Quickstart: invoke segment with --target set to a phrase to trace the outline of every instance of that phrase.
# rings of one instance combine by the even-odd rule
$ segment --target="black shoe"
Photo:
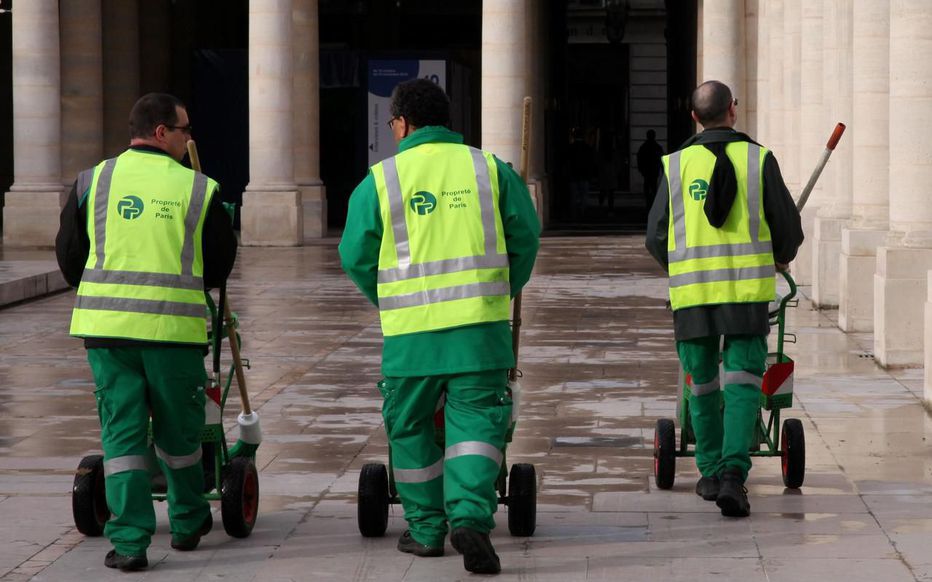
[[[489,535],[469,528],[462,527],[453,530],[451,537],[453,548],[464,556],[464,568],[471,572],[481,574],[498,574],[501,570],[500,561],[491,543]]]
[[[173,549],[180,551],[193,551],[199,545],[200,539],[211,531],[213,523],[212,515],[208,512],[207,516],[199,531],[189,537],[182,539],[176,539],[173,535],[170,544]]]
[[[744,486],[744,482],[740,471],[736,469],[725,469],[721,475],[721,482],[720,491],[716,501],[717,506],[721,509],[722,515],[730,517],[747,517],[750,513],[750,505],[747,496],[747,490]]]
[[[143,570],[148,567],[148,561],[146,555],[136,556],[128,556],[117,553],[115,549],[110,551],[106,554],[104,563],[106,567],[111,568],[118,569],[125,572]]]
[[[698,481],[696,485],[696,494],[700,496],[707,501],[715,501],[719,494],[721,484],[719,478],[715,476],[711,477],[702,476]]]
[[[398,550],[405,553],[410,553],[420,557],[439,557],[444,555],[444,547],[434,547],[422,544],[416,541],[411,535],[409,530],[405,530],[398,542],[397,547]]]

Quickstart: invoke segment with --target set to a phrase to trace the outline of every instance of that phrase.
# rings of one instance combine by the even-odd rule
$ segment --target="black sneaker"
[[[104,563],[106,567],[111,568],[118,569],[125,572],[145,570],[148,566],[148,561],[146,555],[136,556],[128,556],[117,553],[115,549],[110,551],[106,554]]]
[[[193,551],[199,545],[200,539],[211,531],[213,523],[212,514],[209,512],[199,531],[189,537],[181,539],[176,539],[173,535],[170,544],[173,549],[180,551]]]
[[[747,490],[744,486],[744,481],[740,471],[736,469],[727,469],[722,472],[720,491],[716,501],[717,506],[721,509],[722,515],[730,517],[747,517],[750,513],[750,505],[747,496]]]
[[[454,549],[464,556],[464,566],[466,570],[479,574],[498,574],[501,570],[500,561],[491,543],[489,535],[469,528],[462,527],[452,530],[451,541]]]
[[[719,494],[721,483],[719,478],[715,476],[709,477],[702,476],[698,481],[696,485],[696,494],[698,495],[707,501],[715,501]]]
[[[405,553],[410,553],[420,557],[439,557],[444,555],[444,547],[434,547],[419,543],[412,537],[409,530],[405,530],[399,539],[397,546],[398,550]]]

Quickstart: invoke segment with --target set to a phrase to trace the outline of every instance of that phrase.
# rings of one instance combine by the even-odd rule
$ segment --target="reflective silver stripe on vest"
[[[775,270],[773,264],[764,266],[718,269],[703,271],[697,271],[669,276],[669,284],[671,288],[694,284],[727,281],[743,281],[775,277]]]
[[[480,149],[469,147],[472,158],[478,190],[478,198],[481,212],[486,256],[495,255],[497,250],[497,235],[495,217],[495,210],[493,198],[493,193],[487,160]]]
[[[128,471],[148,471],[146,457],[141,455],[128,455],[117,457],[103,461],[103,465],[105,478],[115,474]]]
[[[177,470],[193,466],[200,462],[202,455],[202,449],[199,445],[196,450],[190,454],[177,456],[168,454],[156,445],[155,450],[157,457],[165,463],[169,468]]]
[[[470,270],[489,268],[508,268],[510,264],[507,254],[502,253],[477,257],[464,257],[421,263],[412,264],[405,268],[398,268],[378,270],[378,283],[387,283],[433,275],[438,275],[462,272]]]
[[[194,238],[206,197],[208,184],[207,176],[199,172],[195,172],[190,203],[185,218],[185,236],[181,256],[181,274],[190,276],[193,272],[193,267],[195,255]]]
[[[206,309],[204,305],[178,302],[138,299],[86,296],[78,295],[75,306],[76,309],[100,310],[163,315],[193,317],[206,319]]]
[[[724,375],[724,383],[727,385],[746,384],[754,385],[757,389],[761,388],[763,380],[762,377],[745,371],[726,371]]]
[[[445,455],[446,460],[450,460],[461,456],[474,455],[486,457],[491,460],[497,465],[501,465],[503,458],[502,452],[491,444],[479,441],[465,441],[450,446],[446,448]]]
[[[685,207],[683,199],[681,176],[680,169],[681,151],[676,151],[669,156],[668,161],[669,185],[671,196],[675,246],[677,251],[687,248],[685,225]]]
[[[413,293],[379,298],[379,307],[381,311],[418,306],[469,298],[488,296],[510,296],[510,285],[506,282],[481,282],[455,286],[425,290]]]
[[[747,186],[747,193],[749,217],[750,239],[753,243],[759,241],[761,192],[760,183],[760,148],[758,145],[748,142]]]
[[[76,195],[79,202],[82,196],[88,191],[93,181],[93,169],[91,169],[80,172],[76,181]]]
[[[691,386],[691,392],[693,396],[701,396],[718,391],[720,388],[720,379],[718,375],[714,379],[706,383],[699,384],[693,383]]]
[[[96,264],[96,268],[102,269],[105,257],[106,228],[108,209],[108,201],[113,172],[116,164],[116,158],[107,159],[98,177],[97,187],[95,197],[94,225]]]
[[[439,477],[443,474],[443,467],[444,459],[442,458],[426,468],[416,469],[400,469],[393,466],[393,473],[396,483],[422,483],[430,481]]]
[[[132,285],[163,287],[185,290],[204,290],[203,278],[190,275],[174,275],[170,274],[128,271],[117,271],[103,270],[94,268],[85,270],[81,277],[82,281],[94,283]]]
[[[670,262],[676,262],[694,259],[700,259],[707,258],[772,253],[772,244],[768,241],[757,241],[759,242],[746,243],[724,244],[690,247],[683,249],[678,248],[668,254]]]
[[[404,202],[395,159],[391,156],[382,162],[383,171],[387,193],[389,198],[390,211],[397,258],[399,268],[407,268],[410,263],[410,247],[406,223]]]

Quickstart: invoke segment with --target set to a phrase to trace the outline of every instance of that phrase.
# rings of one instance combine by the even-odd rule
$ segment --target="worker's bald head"
[[[713,127],[723,125],[727,125],[729,109],[733,101],[732,93],[728,86],[718,81],[710,80],[701,84],[693,91],[691,99],[693,111],[698,122],[704,127]]]

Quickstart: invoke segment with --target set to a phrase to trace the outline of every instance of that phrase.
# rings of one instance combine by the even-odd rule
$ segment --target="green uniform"
[[[392,450],[393,470],[413,539],[434,547],[442,545],[449,521],[453,528],[464,526],[486,533],[494,526],[492,515],[497,508],[494,484],[501,462],[511,411],[506,371],[514,366],[507,303],[529,280],[539,242],[539,224],[525,184],[511,168],[488,153],[462,146],[462,136],[441,127],[424,127],[402,140],[398,155],[375,166],[352,195],[340,252],[343,268],[370,301],[379,306],[384,336],[381,391],[384,397],[383,413]],[[433,417],[443,395],[445,399],[446,449],[442,451],[434,442]]]
[[[775,297],[775,271],[770,232],[762,202],[762,170],[768,151],[753,142],[730,142],[716,152],[702,145],[693,145],[663,158],[666,182],[669,186],[669,212],[673,219],[669,222],[668,243],[671,306],[675,311],[710,305],[767,303]],[[758,415],[760,390],[766,366],[767,347],[765,335],[724,335],[724,350],[719,349],[721,336],[717,335],[676,341],[682,367],[691,378],[690,415],[696,438],[696,463],[702,475],[710,478],[729,468],[739,469],[745,479],[751,466],[749,451]],[[725,183],[717,173],[726,164],[733,167],[736,191],[731,191],[734,200],[723,204]],[[719,361],[724,366],[724,378],[719,377]],[[712,192],[717,187],[724,191]]]
[[[205,417],[203,348],[206,344],[206,313],[202,235],[205,216],[218,185],[213,180],[182,166],[167,155],[132,149],[79,175],[75,192],[84,193],[90,249],[79,286],[70,333],[87,341],[107,340],[112,347],[88,348],[88,358],[94,375],[104,457],[107,503],[112,515],[104,530],[119,555],[143,556],[156,528],[151,496],[147,430],[150,413],[155,455],[167,480],[171,533],[175,539],[186,539],[199,531],[211,511],[204,495],[200,436]]]

